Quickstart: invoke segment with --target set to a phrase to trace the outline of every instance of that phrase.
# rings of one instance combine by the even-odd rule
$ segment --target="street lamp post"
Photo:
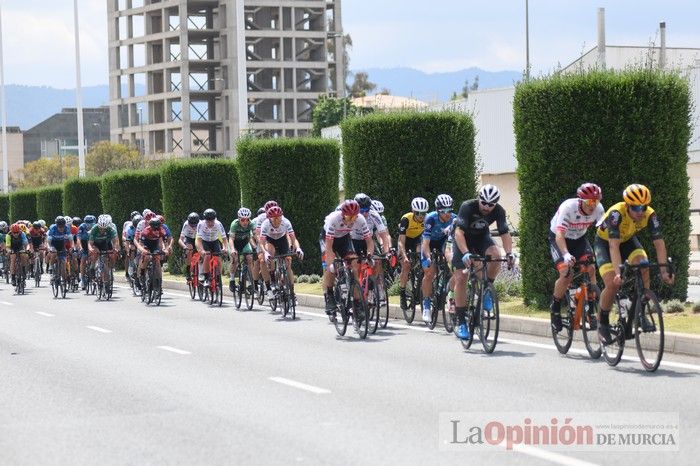
[[[76,64],[76,98],[77,120],[79,168],[79,177],[85,177],[85,156],[84,133],[83,121],[82,98],[80,64],[79,26],[78,4],[78,0],[74,0],[74,14],[75,42]]]
[[[145,151],[144,143],[143,122],[143,118],[142,114],[143,112],[143,108],[140,104],[138,107],[139,118],[140,130],[140,138],[139,149],[141,156],[141,162],[142,168],[144,167]]]
[[[526,81],[529,81],[530,77],[530,69],[529,46],[529,4],[528,0],[525,0],[525,18],[526,22],[525,26],[526,32]]]
[[[3,165],[2,186],[4,194],[9,192],[9,172],[7,148],[7,131],[5,103],[4,69],[2,36],[2,12],[1,14],[2,4],[0,0],[0,111],[2,123],[2,161]]]

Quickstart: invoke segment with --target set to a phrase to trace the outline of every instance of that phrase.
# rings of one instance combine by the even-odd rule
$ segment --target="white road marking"
[[[112,333],[112,331],[110,330],[95,326],[86,326],[86,328],[102,333]]]
[[[48,313],[39,311],[34,312],[39,315],[41,315],[47,317],[53,317],[56,315]]]
[[[168,346],[158,346],[157,348],[175,353],[183,355],[193,354],[191,352],[172,347]]]
[[[332,391],[323,388],[317,387],[292,380],[280,377],[270,377],[269,379],[275,382],[286,385],[296,388],[304,390],[317,394],[328,394]]]
[[[13,303],[4,301],[0,301],[0,304],[9,306],[13,306],[15,304]]]
[[[596,464],[570,457],[557,453],[541,449],[526,445],[517,444],[512,446],[513,450],[526,455],[545,460],[554,463],[567,466],[597,466]],[[501,446],[505,447],[505,442]]]

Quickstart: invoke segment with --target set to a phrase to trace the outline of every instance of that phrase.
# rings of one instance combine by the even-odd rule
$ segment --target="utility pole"
[[[1,14],[2,4],[0,0],[0,109],[2,124],[2,154],[3,171],[2,188],[4,193],[9,193],[9,174],[7,139],[7,128],[5,102],[4,69],[3,53],[2,34],[2,12]]]
[[[77,120],[78,145],[79,167],[79,177],[85,177],[85,152],[83,120],[82,95],[81,84],[80,59],[79,30],[78,0],[74,0],[74,18],[76,65],[76,98]]]
[[[529,1],[525,0],[525,15],[526,43],[526,81],[529,81],[530,77],[530,67],[529,44]]]

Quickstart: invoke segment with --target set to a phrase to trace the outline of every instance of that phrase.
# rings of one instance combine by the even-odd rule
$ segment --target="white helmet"
[[[241,207],[238,211],[237,214],[238,218],[245,219],[250,219],[252,214],[250,210],[251,209],[249,209],[245,207]]]
[[[497,203],[500,199],[500,192],[496,186],[488,184],[481,187],[479,191],[479,199],[484,202],[489,203]]]
[[[429,204],[427,200],[421,197],[417,197],[413,199],[411,203],[411,207],[414,212],[428,212],[429,208]]]
[[[372,200],[372,207],[380,214],[382,214],[384,211],[384,206],[382,202],[378,200]]]
[[[97,223],[97,227],[105,229],[111,227],[112,220],[111,216],[106,214],[103,214],[98,217]]]
[[[450,195],[446,194],[441,194],[439,195],[438,195],[435,201],[435,208],[439,210],[440,209],[452,208],[453,206],[453,199]]]
[[[72,225],[73,220],[71,216],[66,215],[64,218],[66,220],[66,224],[69,226]]]
[[[42,219],[38,220],[38,221],[40,224],[43,229],[46,225],[46,221]]]

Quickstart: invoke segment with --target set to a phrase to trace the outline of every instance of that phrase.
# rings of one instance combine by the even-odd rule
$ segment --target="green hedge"
[[[9,217],[13,223],[18,220],[26,220],[33,221],[37,219],[37,190],[21,190],[10,193],[9,198]]]
[[[131,212],[135,210],[142,211],[145,207],[157,212],[162,212],[161,176],[159,170],[126,170],[110,172],[102,176],[101,189],[103,212],[111,214],[121,234],[122,223],[127,220]]]
[[[82,218],[89,214],[97,216],[103,212],[101,197],[101,179],[97,177],[88,177],[86,178],[74,178],[67,181],[64,186],[63,205],[63,211],[65,215],[78,216]]]
[[[9,195],[7,194],[0,194],[0,220],[8,221],[10,217],[9,216]]]
[[[411,200],[417,196],[425,197],[432,205],[435,197],[441,193],[451,194],[457,206],[464,200],[475,197],[477,172],[475,167],[474,126],[470,115],[450,112],[398,112],[400,113],[377,114],[345,120],[342,124],[344,178],[346,198],[362,191],[383,202],[392,235],[395,234],[400,216],[409,211]]]
[[[240,206],[240,187],[235,163],[231,160],[223,159],[192,159],[169,162],[162,166],[161,173],[161,178],[163,209],[168,224],[175,238],[179,237],[181,228],[188,214],[193,211],[201,213],[207,208],[213,208],[217,213],[227,232],[230,224]],[[171,257],[169,263],[172,271],[181,271],[181,263],[180,253],[176,251]]]
[[[307,138],[296,139],[261,140],[247,139],[239,141],[237,149],[238,156],[237,161],[241,178],[243,204],[254,212],[270,199],[276,200],[292,223],[306,256],[303,262],[294,267],[305,273],[320,271],[320,252],[318,246],[318,235],[322,227],[325,216],[338,205],[339,147],[336,141]]]
[[[652,206],[658,214],[669,254],[679,267],[674,287],[658,288],[658,279],[654,285],[663,297],[685,298],[687,293],[690,225],[689,216],[689,186],[687,172],[687,149],[690,133],[690,96],[687,81],[674,74],[645,71],[599,72],[542,78],[518,85],[515,93],[514,108],[519,187],[521,199],[520,224],[520,245],[524,294],[526,301],[544,305],[548,303],[555,278],[547,241],[550,218],[564,199],[574,196],[576,188],[583,182],[590,181],[599,184],[603,190],[603,204],[606,209],[622,200],[621,193],[629,183],[642,183],[650,188],[652,195]],[[647,232],[641,232],[640,237],[651,259],[655,259],[655,252]]]
[[[44,219],[49,225],[53,223],[54,219],[63,212],[63,185],[57,185],[39,189],[36,196],[36,205],[37,217],[40,219]]]

